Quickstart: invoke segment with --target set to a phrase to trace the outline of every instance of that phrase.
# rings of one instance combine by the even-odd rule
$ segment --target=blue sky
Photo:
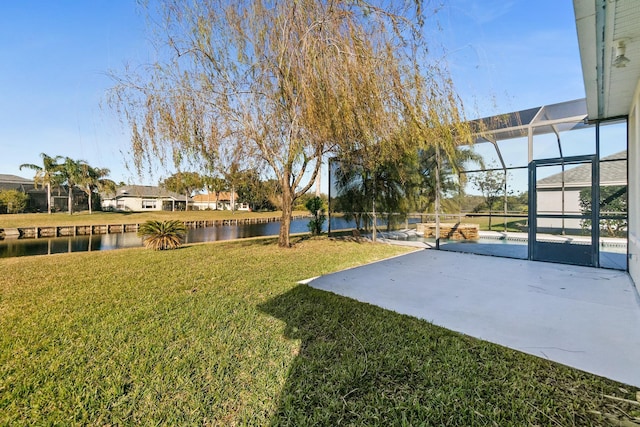
[[[124,65],[145,62],[150,54],[145,33],[145,19],[133,0],[23,0],[0,2],[0,173],[32,178],[33,172],[19,169],[21,163],[40,163],[39,154],[59,155],[86,160],[92,165],[111,169],[111,179],[132,183],[155,184],[159,176],[140,178],[125,168],[128,148],[128,131],[105,104],[106,92],[114,84],[108,75],[109,70],[122,70]],[[447,62],[470,118],[505,112],[584,97],[572,0],[452,0],[438,14],[442,32],[434,32],[443,45]]]
[[[442,41],[448,52],[446,56],[458,90],[463,98],[470,116],[496,114],[585,97],[573,10],[572,0],[455,0],[441,11]]]

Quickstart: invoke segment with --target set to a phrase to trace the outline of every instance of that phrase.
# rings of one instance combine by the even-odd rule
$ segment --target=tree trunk
[[[282,200],[282,214],[279,233],[278,245],[281,247],[290,247],[290,228],[293,206],[293,200],[290,189],[288,179],[283,181]]]
[[[69,215],[72,215],[73,211],[73,191],[71,186],[69,186],[68,189],[68,211]]]
[[[88,202],[89,214],[92,214],[92,192],[89,192],[88,195]]]
[[[231,209],[233,215],[235,212],[235,187],[233,184],[231,187],[230,201],[231,199]]]
[[[48,214],[51,214],[51,184],[49,183],[47,183],[47,206]]]

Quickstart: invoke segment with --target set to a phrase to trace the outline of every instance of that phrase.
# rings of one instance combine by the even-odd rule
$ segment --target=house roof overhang
[[[636,0],[573,0],[577,33],[587,102],[588,120],[601,120],[629,115],[635,89],[640,77],[640,2]],[[623,67],[615,67],[614,62],[619,53],[617,46],[621,41],[624,45],[624,56],[630,60]]]

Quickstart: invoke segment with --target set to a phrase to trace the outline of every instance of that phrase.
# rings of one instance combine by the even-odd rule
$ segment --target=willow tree
[[[427,101],[450,105],[455,99],[446,91],[438,93],[431,81],[441,77],[439,73],[423,74],[421,62],[426,51],[420,29],[426,15],[421,2],[313,0],[257,0],[253,1],[207,0],[163,0],[157,9],[149,10],[150,22],[158,23],[153,34],[157,61],[145,67],[128,68],[119,76],[110,100],[130,128],[135,166],[141,171],[151,161],[158,160],[174,168],[186,158],[224,173],[228,166],[238,161],[245,163],[246,168],[264,168],[281,183],[282,212],[279,245],[290,246],[289,230],[294,201],[312,187],[324,156],[333,151],[346,155],[355,151],[367,154],[369,164],[397,154],[399,150],[414,149],[416,142],[425,143],[434,132]],[[451,108],[436,107],[447,113],[437,121],[450,122]]]
[[[394,85],[403,89],[393,101],[397,115],[395,123],[388,125],[385,133],[371,135],[368,131],[370,124],[365,125],[359,133],[354,134],[347,149],[342,149],[335,167],[338,191],[345,191],[342,202],[344,207],[344,196],[351,199],[349,204],[373,213],[372,224],[376,223],[377,204],[382,203],[382,209],[393,209],[400,213],[408,211],[411,202],[418,202],[420,193],[429,193],[437,215],[440,211],[440,200],[444,189],[441,180],[444,173],[457,174],[465,161],[472,160],[460,147],[472,143],[474,133],[483,128],[472,129],[465,118],[461,100],[456,94],[454,85],[445,68],[436,65],[429,65],[426,55],[413,55],[405,58],[412,71],[395,77]],[[433,162],[425,165],[425,155],[433,153]],[[431,183],[426,179],[428,174],[435,177],[435,183]],[[431,193],[426,187],[433,186]],[[375,240],[375,226],[372,230]]]

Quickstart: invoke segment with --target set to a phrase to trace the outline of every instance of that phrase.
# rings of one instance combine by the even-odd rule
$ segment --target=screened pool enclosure
[[[627,270],[627,118],[622,117],[604,121],[588,122],[586,100],[580,99],[482,119],[470,123],[476,131],[473,145],[460,147],[455,159],[449,159],[434,149],[419,153],[404,164],[380,165],[376,171],[363,170],[335,159],[330,162],[329,204],[330,232],[335,232],[336,221],[348,220],[358,231],[372,237],[417,240],[434,248],[524,259]]]

